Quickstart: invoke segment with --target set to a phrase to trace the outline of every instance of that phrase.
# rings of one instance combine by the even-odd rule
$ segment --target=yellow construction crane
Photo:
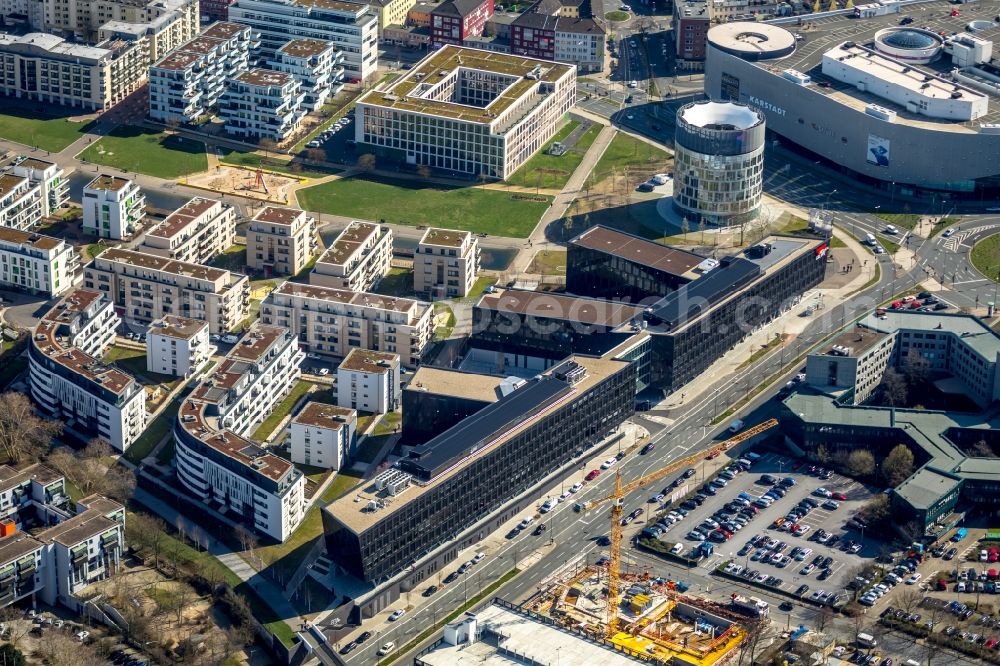
[[[616,471],[614,491],[608,496],[587,502],[583,510],[588,511],[611,501],[611,520],[608,595],[608,619],[606,625],[606,637],[611,638],[616,633],[618,622],[617,611],[620,595],[620,549],[622,537],[622,508],[625,496],[630,493],[692,464],[699,459],[708,456],[712,457],[728,449],[778,425],[777,419],[770,419],[747,430],[707,450],[701,450],[631,482],[623,485],[620,470]]]

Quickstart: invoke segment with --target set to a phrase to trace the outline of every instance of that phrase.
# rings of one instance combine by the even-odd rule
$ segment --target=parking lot
[[[755,515],[726,541],[713,543],[713,553],[701,561],[698,567],[711,572],[728,561],[732,561],[735,573],[745,578],[745,570],[755,571],[758,584],[773,576],[770,586],[793,594],[805,584],[804,596],[809,597],[820,590],[842,594],[858,569],[877,555],[882,543],[845,526],[858,509],[872,497],[872,492],[856,481],[833,474],[824,479],[808,473],[809,465],[767,452],[748,471],[740,473],[697,506],[659,538],[666,543],[681,543],[684,554],[694,553],[703,541],[690,533],[701,525],[712,527],[706,518],[719,523],[716,513],[741,495],[752,503],[774,488],[774,483],[761,483],[763,475],[770,475],[774,481],[789,479],[785,496],[764,507],[757,507]],[[792,508],[807,497],[818,505],[797,521],[800,533],[796,535],[775,526],[776,521],[783,520]],[[829,499],[816,493],[821,488],[847,499],[836,500],[837,508],[822,508]],[[827,544],[818,543],[817,538],[823,530],[834,535]],[[689,490],[704,489],[701,477],[694,476]],[[861,546],[857,553],[845,552],[842,548],[853,541]],[[747,546],[755,536],[761,541],[760,546]],[[821,563],[829,557],[828,568]]]

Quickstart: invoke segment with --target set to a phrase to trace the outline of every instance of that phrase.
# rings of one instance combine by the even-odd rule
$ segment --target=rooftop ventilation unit
[[[409,487],[411,479],[410,475],[404,472],[394,469],[390,469],[383,472],[376,477],[373,482],[377,491],[385,490],[389,495],[394,496],[400,493],[404,490]]]

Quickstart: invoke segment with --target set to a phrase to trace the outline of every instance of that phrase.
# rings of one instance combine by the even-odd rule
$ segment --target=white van
[[[875,638],[871,635],[866,633],[858,633],[857,636],[856,641],[859,646],[866,648],[873,648],[877,646],[877,642]]]
[[[876,241],[876,239],[874,235],[870,233],[867,233],[866,236],[865,241],[868,245],[873,246],[875,245]]]
[[[683,543],[676,543],[671,549],[671,553],[676,555],[681,553],[682,552],[684,547]]]
[[[744,421],[741,419],[736,419],[730,424],[728,428],[729,432],[733,433],[737,433],[742,429],[744,425]]]

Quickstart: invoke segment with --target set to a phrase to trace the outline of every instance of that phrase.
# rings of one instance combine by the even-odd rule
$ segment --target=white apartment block
[[[467,231],[458,231],[434,228],[430,228],[425,231],[416,248],[413,263],[415,292],[434,298],[444,298],[463,297],[469,293],[476,281],[480,266],[480,250],[477,238]]]
[[[554,135],[576,100],[576,66],[449,45],[445,45],[425,58],[401,78],[379,90],[371,90],[359,98],[355,108],[356,126],[355,138],[360,149],[405,160],[409,163],[503,179],[513,174]]]
[[[149,114],[152,119],[164,122],[191,123],[217,105],[225,88],[225,78],[249,69],[250,53],[255,43],[249,27],[229,22],[215,22],[198,37],[187,42],[153,64],[149,71]]]
[[[83,192],[83,230],[99,237],[117,240],[128,238],[135,232],[138,222],[144,217],[146,200],[138,184],[131,180],[110,175],[102,174],[85,186]]]
[[[44,4],[44,25],[33,25],[32,27],[58,33],[73,33],[78,41],[99,41],[115,35],[141,37],[148,43],[146,67],[153,60],[158,59],[181,44],[197,35],[199,27],[199,13],[197,0],[41,0]]]
[[[3,516],[13,524],[13,530],[0,537],[0,608],[29,597],[38,598],[50,605],[60,603],[77,612],[82,612],[84,604],[76,595],[91,584],[105,578],[119,566],[124,548],[124,506],[100,495],[91,495],[77,501],[74,513],[69,510],[64,477],[50,468],[36,464],[19,470],[10,465],[0,468],[0,494]]]
[[[307,112],[303,104],[305,97],[301,83],[290,74],[258,68],[237,74],[226,81],[226,88],[219,102],[219,116],[224,121],[227,133],[240,138],[255,140],[266,138],[279,142],[287,138],[296,131]]]
[[[338,470],[345,466],[354,453],[357,416],[356,410],[317,402],[308,402],[292,420],[290,426],[290,454],[292,462],[330,469]]]
[[[0,95],[40,102],[92,110],[103,110],[113,106],[137,90],[145,83],[148,65],[148,44],[144,39],[134,40],[116,37],[104,40],[93,46],[68,42],[53,34],[33,33],[19,36],[3,33],[0,39]]]
[[[303,106],[307,112],[317,111],[321,109],[328,98],[337,93],[343,86],[344,69],[343,64],[344,54],[336,48],[332,42],[315,39],[295,39],[280,47],[277,51],[274,60],[268,64],[271,69],[289,74],[299,81],[304,95]]]
[[[19,230],[27,230],[41,222],[42,218],[42,202],[41,191],[38,186],[33,186],[27,177],[8,172],[0,174],[0,225]]]
[[[74,247],[61,239],[27,232],[0,226],[0,284],[33,293],[56,296],[72,288],[79,279],[80,258]]]
[[[340,407],[378,414],[394,411],[399,408],[401,399],[400,366],[400,358],[398,354],[390,352],[379,352],[355,347],[339,365],[337,371],[337,403]]]
[[[110,299],[104,294],[90,290],[78,289],[66,296],[44,316],[36,327],[29,346],[29,383],[32,397],[42,412],[51,417],[62,420],[68,429],[106,439],[118,452],[123,452],[139,437],[146,425],[145,390],[128,374],[99,360],[113,341],[116,329],[120,322]]]
[[[304,496],[305,477],[290,463],[270,453],[246,437],[298,382],[303,355],[294,336],[285,328],[255,325],[208,378],[196,387],[180,408],[174,430],[178,478],[185,490],[213,509],[241,516],[246,525],[281,542],[287,539],[303,520],[306,507]]]
[[[179,377],[188,377],[210,360],[213,348],[210,342],[209,326],[205,321],[174,315],[167,315],[152,322],[147,332],[146,345],[147,371],[151,372]]]
[[[189,201],[147,232],[142,243],[136,250],[184,262],[202,264],[207,263],[217,255],[223,253],[236,242],[236,212],[234,207],[221,201],[196,197]]]
[[[313,267],[309,277],[310,284],[353,291],[364,292],[372,290],[390,270],[393,253],[393,234],[390,228],[368,223],[353,221],[334,240]]]
[[[247,255],[246,262],[249,269],[263,271],[267,276],[278,275],[296,275],[305,268],[316,254],[323,249],[317,233],[316,219],[303,210],[271,206],[266,206],[253,217],[246,232]]]
[[[237,329],[250,314],[250,285],[247,276],[198,264],[177,261],[136,251],[113,248],[101,254],[84,268],[84,287],[106,293],[118,307],[122,308],[126,318],[148,323],[171,313],[208,322],[211,334],[220,335]]]
[[[299,284],[286,281],[266,297],[261,306],[261,322],[289,327],[310,352],[343,359],[354,348],[393,352],[399,354],[403,365],[412,368],[418,365],[432,334],[433,309],[428,302],[383,296],[378,294]]]
[[[272,60],[280,47],[294,39],[316,39],[332,42],[337,50],[343,53],[345,76],[351,82],[363,81],[376,73],[378,52],[378,15],[369,5],[330,0],[237,0],[229,9],[229,20],[248,25],[261,35],[260,54],[264,60]]]
[[[69,182],[62,167],[53,162],[31,157],[18,157],[9,171],[15,175],[29,178],[30,185],[38,187],[41,206],[41,215],[44,218],[52,215],[69,201]]]

